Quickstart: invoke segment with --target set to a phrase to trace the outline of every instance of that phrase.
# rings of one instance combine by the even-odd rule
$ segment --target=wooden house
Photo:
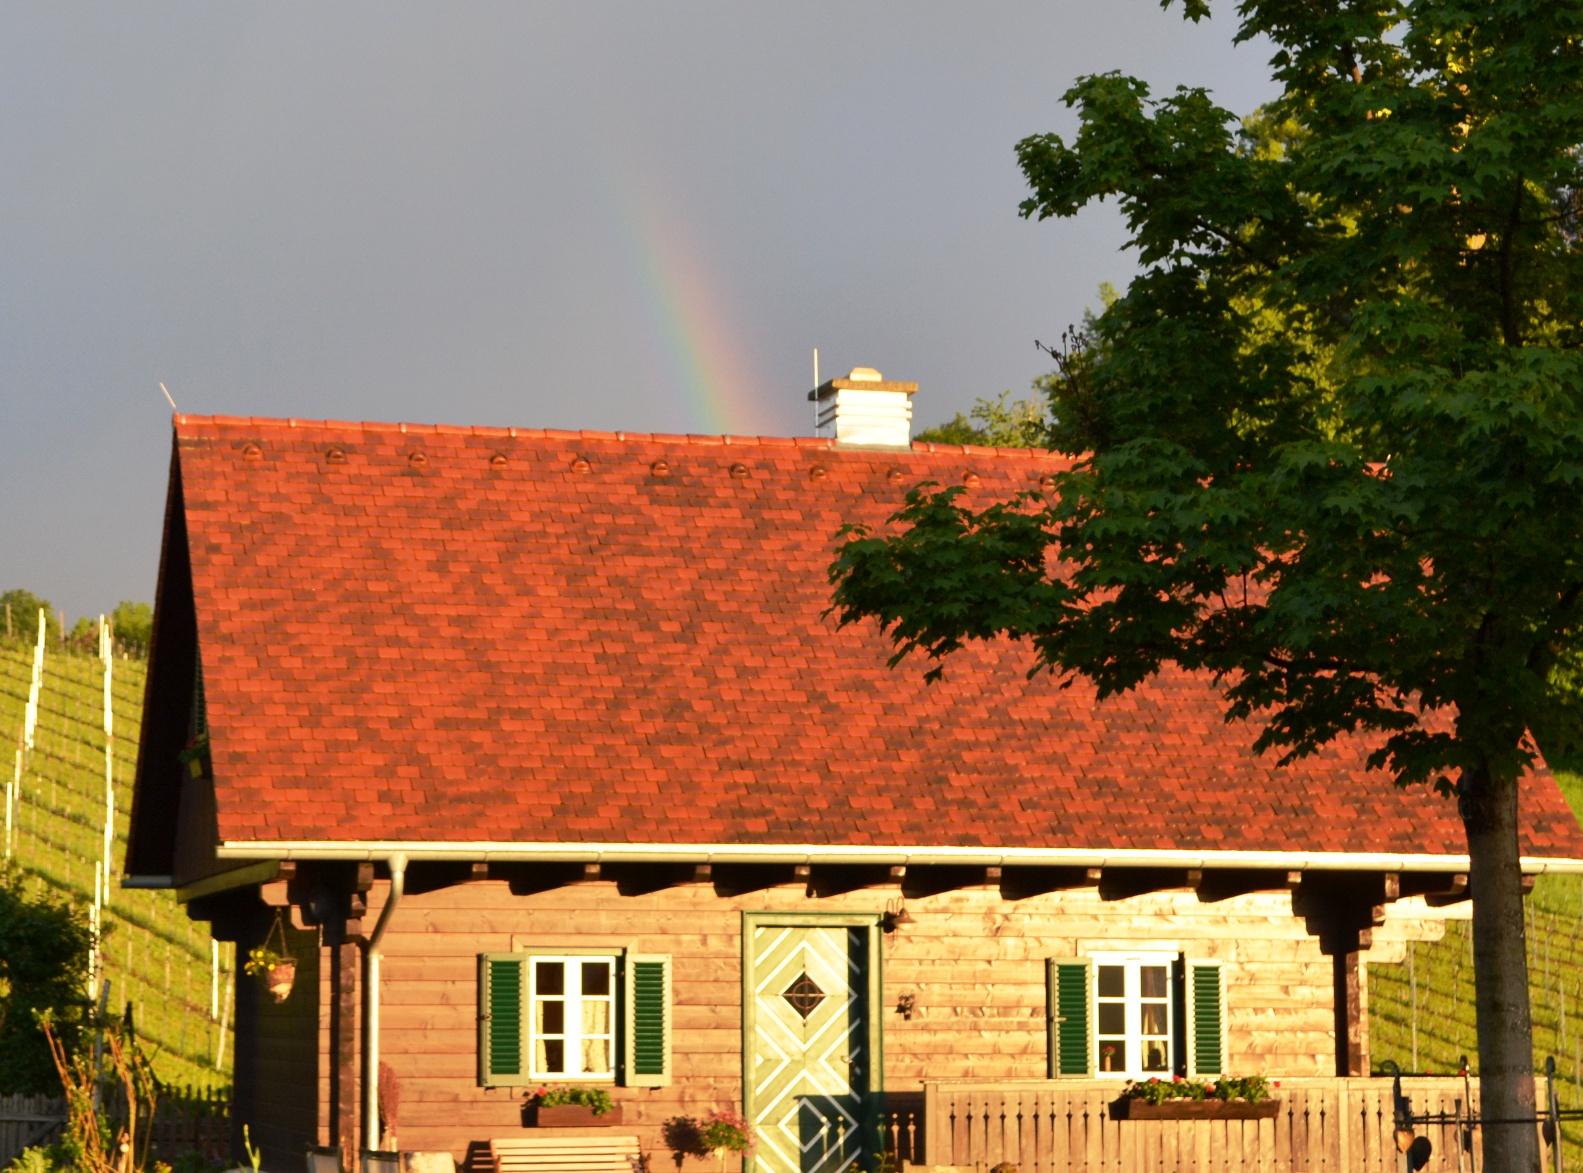
[[[1028,652],[1012,643],[967,648],[932,686],[872,628],[836,628],[826,571],[841,525],[882,523],[916,482],[959,484],[978,502],[1046,487],[1063,460],[1047,453],[907,443],[910,386],[857,371],[818,390],[835,437],[775,439],[177,416],[126,883],[173,887],[193,915],[242,948],[283,938],[298,965],[294,989],[278,1004],[249,976],[236,984],[235,1113],[279,1169],[312,1144],[354,1149],[381,1142],[478,1161],[492,1139],[531,1134],[524,1094],[544,1084],[606,1088],[654,1168],[671,1167],[665,1122],[730,1106],[759,1131],[754,1170],[871,1169],[882,1146],[923,1158],[924,1101],[952,1080],[1110,1091],[1147,1074],[1256,1073],[1314,1081],[1369,1075],[1365,967],[1460,914],[1468,863],[1453,805],[1364,769],[1365,744],[1347,740],[1286,769],[1249,752],[1250,729],[1226,724],[1207,681],[1173,671],[1102,705],[1088,687],[1027,678]],[[1548,774],[1524,784],[1526,871],[1583,869],[1583,836]]]

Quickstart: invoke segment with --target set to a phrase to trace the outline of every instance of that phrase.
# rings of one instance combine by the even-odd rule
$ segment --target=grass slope
[[[1451,921],[1441,941],[1410,946],[1406,963],[1369,966],[1370,1051],[1376,1070],[1384,1060],[1395,1060],[1404,1072],[1454,1073],[1465,1055],[1477,1070],[1471,924]],[[1583,876],[1544,876],[1537,878],[1527,909],[1527,945],[1534,1029],[1535,1067],[1542,1070],[1546,1057],[1556,1058],[1562,1108],[1583,1108]],[[1583,1121],[1566,1125],[1565,1163],[1570,1167],[1583,1163]],[[1583,811],[1583,775],[1557,771],[1557,777],[1575,812]]]
[[[46,654],[35,749],[28,759],[15,818],[13,860],[34,884],[87,907],[93,898],[95,865],[102,851],[105,765],[102,664],[97,658],[50,649]],[[130,1003],[137,1030],[152,1054],[158,1075],[167,1083],[205,1088],[228,1084],[231,1040],[225,1037],[221,1064],[214,1062],[222,1045],[220,1025],[211,1014],[211,948],[205,926],[192,923],[169,892],[123,890],[112,884],[101,940],[102,975],[110,981],[107,1009],[120,1015]],[[114,875],[123,867],[145,677],[144,663],[117,658],[113,670],[115,834]],[[20,746],[31,674],[32,648],[0,644],[0,726],[10,747]],[[234,953],[222,945],[220,991],[223,998]],[[8,780],[15,766],[8,752],[4,766]]]

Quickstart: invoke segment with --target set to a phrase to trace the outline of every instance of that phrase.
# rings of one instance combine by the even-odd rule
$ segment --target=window
[[[1116,1074],[1136,1078],[1170,1075],[1173,1070],[1170,1025],[1173,1018],[1171,974],[1175,958],[1164,954],[1143,955],[1102,955],[1093,957],[1095,985],[1095,1032],[1097,1047],[1097,1071],[1101,1074]]]
[[[534,956],[530,965],[526,1033],[530,1076],[536,1079],[581,1078],[606,1080],[614,1079],[615,957]]]
[[[630,1086],[659,1086],[670,1083],[670,958],[657,955],[641,956],[622,949],[589,950],[547,949],[480,957],[480,993],[479,1082],[487,1087],[545,1082],[622,1082]]]
[[[1182,958],[1161,951],[1097,954],[1082,959],[1052,959],[1047,963],[1050,1071],[1052,1076],[1101,1076],[1138,1079],[1182,1073],[1191,1076],[1218,1074],[1223,1070],[1224,993],[1220,963]]]

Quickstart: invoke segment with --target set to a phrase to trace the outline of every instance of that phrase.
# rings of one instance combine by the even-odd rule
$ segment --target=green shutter
[[[648,1087],[668,1086],[671,1081],[671,960],[669,956],[629,954],[626,959],[625,987],[626,997],[625,1083],[629,1086]]]
[[[525,956],[519,954],[495,954],[480,957],[480,980],[479,1083],[485,1086],[523,1083],[527,1081],[523,1060],[523,997]]]
[[[1224,1074],[1224,997],[1221,967],[1219,963],[1185,960],[1187,1008],[1188,1077]]]
[[[1085,959],[1048,959],[1047,964],[1047,1002],[1049,1021],[1048,1044],[1049,1074],[1053,1078],[1091,1075],[1092,1059],[1091,963]]]

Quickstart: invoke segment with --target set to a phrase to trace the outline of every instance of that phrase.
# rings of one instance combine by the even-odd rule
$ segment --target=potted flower
[[[705,1118],[678,1117],[667,1120],[663,1130],[665,1141],[677,1156],[714,1156],[723,1172],[728,1156],[733,1153],[747,1153],[753,1149],[755,1142],[750,1125],[742,1116],[729,1109],[714,1109]]]
[[[1259,1075],[1242,1077],[1226,1075],[1213,1080],[1185,1079],[1178,1075],[1169,1080],[1156,1078],[1128,1082],[1119,1099],[1112,1104],[1112,1116],[1117,1119],[1139,1120],[1178,1119],[1273,1119],[1279,1112],[1279,1101],[1272,1098],[1270,1081]]]
[[[245,974],[262,978],[268,990],[276,1002],[283,1002],[289,995],[293,987],[297,963],[293,956],[276,950],[266,942],[250,950],[243,968]]]
[[[621,1123],[622,1112],[607,1090],[599,1086],[563,1085],[543,1085],[525,1094],[523,1109],[524,1125],[547,1127],[610,1125]]]

